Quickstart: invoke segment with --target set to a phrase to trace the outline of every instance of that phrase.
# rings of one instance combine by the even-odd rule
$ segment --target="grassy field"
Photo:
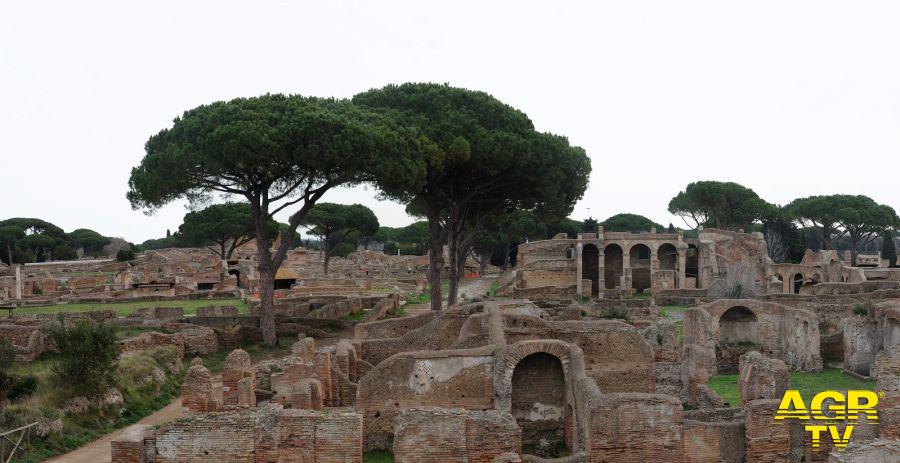
[[[827,390],[833,390],[844,391],[852,389],[873,389],[876,382],[869,380],[861,380],[849,375],[845,375],[838,369],[831,368],[818,373],[808,372],[792,372],[790,387],[799,391],[804,400],[808,403],[816,393]],[[738,375],[722,375],[711,378],[708,385],[732,407],[740,407],[740,395],[738,387]]]
[[[81,312],[103,310],[114,310],[119,317],[130,315],[137,309],[147,307],[183,307],[186,316],[194,316],[198,307],[213,305],[234,305],[243,314],[249,313],[249,308],[245,302],[239,299],[203,299],[201,300],[159,301],[125,302],[121,303],[79,303],[17,308],[12,312],[17,315],[43,314],[65,312]]]
[[[386,451],[372,451],[363,453],[363,463],[393,463],[394,459],[393,454]]]
[[[262,360],[278,358],[284,357],[290,353],[290,347],[297,341],[296,337],[279,337],[277,345],[271,347],[258,344],[246,344],[240,347],[250,355],[252,363],[256,363]],[[224,348],[212,354],[203,357],[203,364],[212,372],[218,372],[222,370],[225,358],[234,350]],[[190,360],[186,356],[186,362]]]

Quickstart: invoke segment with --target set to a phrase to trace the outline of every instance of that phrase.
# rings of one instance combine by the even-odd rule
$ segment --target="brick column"
[[[678,274],[676,287],[679,289],[684,289],[686,284],[686,250],[678,250]]]
[[[583,257],[582,255],[583,247],[582,243],[578,243],[575,248],[576,266],[576,292],[579,297],[583,297],[582,272],[582,265]]]

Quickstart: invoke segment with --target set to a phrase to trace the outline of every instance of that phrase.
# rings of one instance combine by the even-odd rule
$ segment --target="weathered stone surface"
[[[783,361],[766,357],[758,352],[753,351],[740,357],[739,388],[742,406],[751,401],[758,399],[780,399],[788,388],[790,380],[789,369]]]
[[[856,316],[845,319],[843,323],[843,337],[844,369],[863,376],[869,376],[872,364],[876,354],[876,323],[868,318]]]

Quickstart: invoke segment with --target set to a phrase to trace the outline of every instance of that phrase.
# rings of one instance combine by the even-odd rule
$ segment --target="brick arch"
[[[521,341],[508,347],[498,354],[495,364],[495,408],[510,411],[512,407],[512,379],[515,368],[524,358],[536,353],[545,353],[556,357],[561,363],[566,386],[567,394],[571,392],[573,375],[572,371],[572,357],[569,344],[565,342],[556,340],[532,340],[528,341]]]

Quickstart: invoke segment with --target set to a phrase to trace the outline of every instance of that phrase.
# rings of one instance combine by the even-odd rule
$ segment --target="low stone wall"
[[[512,293],[513,298],[518,299],[543,300],[578,300],[577,287],[573,285],[564,287],[552,286],[545,286],[524,288],[512,287]]]
[[[153,431],[144,426],[132,427],[112,442],[113,455],[112,463],[140,463],[152,461],[156,463],[228,463],[305,461],[321,463],[362,463],[362,420],[360,415],[348,411],[334,410],[323,412],[304,410],[285,410],[274,406],[250,411],[226,413],[212,413],[182,418]]]
[[[203,317],[224,317],[228,316],[232,317],[240,315],[237,307],[228,305],[213,305],[196,308],[196,316]]]

